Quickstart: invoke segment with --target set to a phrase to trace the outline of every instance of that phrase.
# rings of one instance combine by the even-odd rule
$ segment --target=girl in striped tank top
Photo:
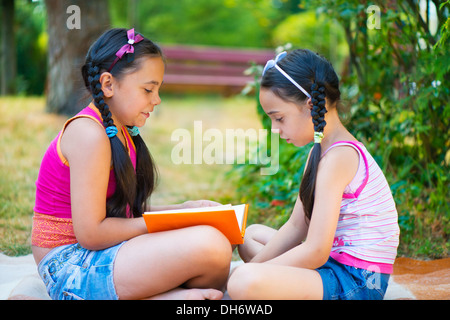
[[[358,142],[342,124],[337,113],[340,101],[339,80],[331,64],[323,57],[308,50],[298,49],[288,54],[284,52],[266,63],[261,83],[260,100],[263,109],[272,121],[272,130],[279,132],[281,138],[299,147],[315,141],[310,152],[300,186],[299,194],[292,213],[287,222],[278,230],[261,225],[248,226],[244,244],[239,247],[240,256],[246,263],[234,270],[228,282],[228,291],[232,299],[383,299],[396,255],[399,239],[399,231],[396,208],[388,183],[379,167],[362,143]]]

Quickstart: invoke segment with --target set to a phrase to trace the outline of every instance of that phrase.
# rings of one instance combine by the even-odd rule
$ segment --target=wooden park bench
[[[244,71],[250,67],[252,62],[257,64],[264,65],[266,61],[273,58],[274,54],[274,50],[246,49],[237,49],[201,46],[168,45],[163,47],[163,51],[167,61],[166,71],[164,77],[164,84],[160,91],[167,92],[216,92],[226,95],[234,94],[239,92],[244,88],[246,84],[254,79],[252,75],[245,75]]]

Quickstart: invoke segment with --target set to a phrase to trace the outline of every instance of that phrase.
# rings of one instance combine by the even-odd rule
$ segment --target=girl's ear
[[[309,109],[310,110],[314,109],[313,108],[313,106],[312,99],[310,98],[308,98],[307,102],[306,102]]]
[[[104,94],[104,97],[109,98],[111,98],[112,97],[114,93],[114,89],[113,85],[114,81],[112,74],[108,72],[103,72],[100,77],[99,81],[101,85],[101,88]]]

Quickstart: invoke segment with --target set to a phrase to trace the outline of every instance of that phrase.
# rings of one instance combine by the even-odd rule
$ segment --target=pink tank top
[[[65,123],[62,130],[51,143],[44,156],[41,165],[36,185],[36,197],[34,211],[35,212],[33,225],[32,242],[35,245],[47,247],[53,247],[64,244],[77,242],[73,234],[70,191],[70,169],[68,161],[63,155],[60,148],[60,142],[62,134],[69,123],[78,118],[89,118],[95,120],[103,129],[102,119],[98,110],[92,102],[91,104]],[[122,132],[126,139],[126,147],[133,165],[136,170],[136,150],[133,141],[126,128],[122,126]],[[116,181],[113,169],[111,169],[107,191],[107,199],[114,194],[116,186]]]

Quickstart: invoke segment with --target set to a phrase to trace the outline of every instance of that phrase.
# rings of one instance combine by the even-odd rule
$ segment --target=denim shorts
[[[123,243],[103,250],[95,251],[85,249],[77,243],[55,248],[46,255],[38,265],[38,272],[44,283],[50,297],[54,300],[118,300],[113,280],[113,271],[115,258],[119,249]]]
[[[317,269],[322,279],[324,295],[323,300],[383,300],[387,288],[390,275],[345,265],[338,262],[330,257],[326,263],[321,267]]]

